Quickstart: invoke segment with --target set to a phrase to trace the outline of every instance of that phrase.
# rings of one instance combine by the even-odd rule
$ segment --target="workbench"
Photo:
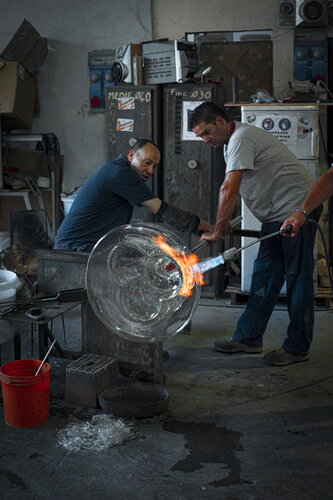
[[[41,318],[37,319],[26,316],[31,304],[22,307],[20,306],[18,310],[6,313],[2,318],[13,322],[27,323],[31,327],[36,326],[38,331],[39,359],[42,360],[47,352],[49,344],[49,340],[52,342],[55,338],[47,324],[59,316],[64,314],[75,307],[81,305],[80,301],[61,304],[54,301],[52,303],[42,304],[38,304],[41,310]],[[66,358],[67,356],[60,344],[57,340],[54,346],[60,356]],[[21,359],[21,351],[20,342],[17,342],[16,336],[15,353],[15,359]]]
[[[163,384],[162,368],[163,346],[162,342],[154,343],[143,343],[129,341],[123,338],[104,325],[99,319],[92,308],[88,300],[81,304],[82,354],[94,354],[112,357],[116,359],[120,368],[151,373],[153,382]],[[38,292],[47,295],[51,295],[66,289],[85,288],[85,274],[89,253],[82,252],[70,252],[55,250],[37,250],[38,266]]]

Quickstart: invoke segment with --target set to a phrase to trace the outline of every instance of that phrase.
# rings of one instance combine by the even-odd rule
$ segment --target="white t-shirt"
[[[224,146],[224,156],[226,164],[226,172],[237,170],[245,170],[241,182],[240,193],[245,203],[254,215],[262,222],[284,221],[303,202],[314,180],[309,173],[292,152],[270,133],[259,128],[236,122],[236,128],[231,137],[228,144]]]

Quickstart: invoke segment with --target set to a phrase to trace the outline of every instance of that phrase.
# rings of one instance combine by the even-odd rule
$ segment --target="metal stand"
[[[156,343],[144,343],[132,342],[122,338],[107,328],[98,318],[90,305],[89,301],[85,301],[81,307],[82,349],[82,354],[93,354],[111,357],[117,360],[119,367],[135,371],[143,371],[151,374],[154,383],[163,384],[163,355],[162,342]],[[85,272],[89,253],[69,252],[54,250],[38,250],[38,293],[53,294],[62,289],[69,289],[85,287]]]
[[[49,142],[55,141],[58,144],[57,140],[53,134],[2,134],[0,140],[1,151],[4,144],[15,143],[31,143],[36,142],[42,145],[41,150],[44,151],[47,157],[50,179],[51,203],[51,221],[49,222],[50,230],[49,238],[53,241],[57,230],[57,212],[56,203],[59,187],[56,185],[59,175],[56,175],[56,167],[54,159],[55,153],[55,148],[50,153],[50,149]],[[33,187],[29,183],[30,190],[24,191],[17,191],[13,192],[7,191],[0,191],[0,196],[23,196],[25,203],[27,209],[31,210],[31,202],[30,204],[29,194],[33,194],[37,196],[40,208],[44,208],[45,210],[45,205],[41,206],[41,195],[40,191],[35,189],[35,183]],[[3,167],[0,161],[0,189],[3,189]],[[50,136],[52,136],[52,140],[50,141]],[[56,154],[60,154],[59,150]]]
[[[82,302],[72,302],[64,304],[58,304],[56,301],[52,304],[44,305],[41,307],[42,313],[41,312],[42,319],[34,319],[27,316],[26,313],[30,306],[28,306],[15,312],[10,312],[2,316],[2,319],[4,319],[15,322],[24,322],[34,326],[33,330],[37,330],[39,338],[38,342],[39,344],[39,358],[43,359],[48,349],[48,343],[50,339],[52,343],[55,339],[55,338],[47,324],[60,315],[62,315],[73,308],[82,304]],[[67,358],[67,356],[57,340],[55,343],[55,347],[61,357]],[[20,359],[20,345],[15,344],[15,358]],[[17,343],[17,338],[15,336],[16,341]]]

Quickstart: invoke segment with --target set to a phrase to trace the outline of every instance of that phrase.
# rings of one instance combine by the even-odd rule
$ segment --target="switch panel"
[[[95,50],[88,53],[89,79],[89,101],[91,109],[105,109],[105,104],[106,88],[115,85],[115,83],[112,78],[112,66],[115,59],[115,55],[113,50]]]
[[[294,78],[301,81],[308,80],[315,84],[318,79],[320,79],[326,83],[327,81],[327,60],[326,37],[322,32],[312,31],[310,34],[310,30],[306,31],[304,29],[297,31],[296,30],[294,44]]]

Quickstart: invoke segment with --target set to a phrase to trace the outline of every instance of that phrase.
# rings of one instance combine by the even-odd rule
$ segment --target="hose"
[[[317,221],[313,219],[307,219],[306,223],[312,223],[316,225],[322,240],[324,250],[326,265],[327,270],[330,282],[332,292],[333,294],[333,279],[331,270],[330,265],[330,261],[328,253],[327,245],[325,239],[322,229]]]

